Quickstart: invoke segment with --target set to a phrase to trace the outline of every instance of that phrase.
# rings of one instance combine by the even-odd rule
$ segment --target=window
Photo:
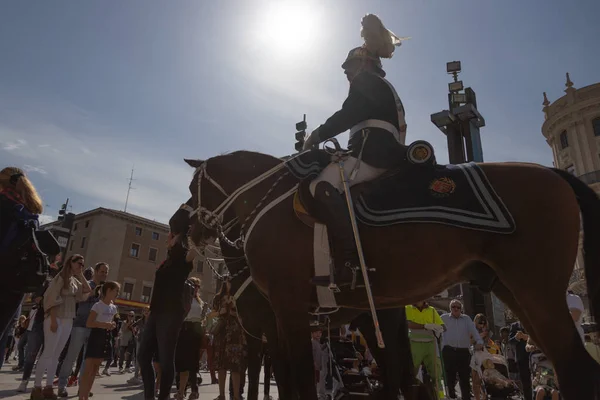
[[[89,226],[90,221],[88,220],[89,221],[85,221],[85,228],[88,228]]]
[[[597,118],[592,121],[592,122],[594,134],[596,137],[600,136],[600,118]]]
[[[158,241],[160,237],[159,233],[155,232],[153,232],[152,235],[152,240]]]
[[[196,272],[201,274],[203,273],[203,269],[204,261],[199,260],[197,261],[196,262]]]
[[[121,294],[122,299],[131,300],[134,286],[134,284],[129,282],[124,282],[123,288]]]
[[[157,259],[158,249],[154,248],[150,248],[149,252],[149,256],[148,257],[150,261],[155,262]]]
[[[81,244],[81,248],[84,248],[85,246],[86,241],[86,237],[82,237]]]
[[[141,301],[141,302],[148,303],[150,302],[151,295],[152,291],[152,287],[150,286],[146,286],[144,285],[142,290]]]
[[[72,251],[73,249],[74,244],[74,240],[71,240],[70,246],[69,250]]]
[[[571,165],[567,167],[566,166],[565,170],[572,175],[576,176],[575,175],[575,169],[574,165]]]
[[[78,227],[78,225],[76,222],[73,227],[73,231],[77,231]]]
[[[139,257],[140,245],[135,243],[132,243],[129,254],[131,258],[132,257],[138,258]]]
[[[567,132],[565,131],[563,131],[560,135],[560,140],[561,150],[566,148],[569,147]]]
[[[135,227],[135,235],[138,236],[142,236],[142,228],[138,227]]]

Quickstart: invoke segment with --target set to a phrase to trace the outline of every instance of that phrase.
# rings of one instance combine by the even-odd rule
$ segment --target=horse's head
[[[225,231],[236,222],[236,216],[231,206],[245,195],[246,190],[253,186],[247,187],[247,183],[281,162],[279,159],[262,154],[244,151],[240,151],[229,154],[217,156],[204,161],[185,159],[186,163],[195,169],[194,175],[189,187],[191,197],[181,209],[173,216],[171,226],[183,232],[188,227],[191,241],[200,248],[213,243],[219,236],[220,231]]]

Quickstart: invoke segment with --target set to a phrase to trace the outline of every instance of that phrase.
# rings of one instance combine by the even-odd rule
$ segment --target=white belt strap
[[[366,128],[379,128],[390,132],[399,143],[402,144],[400,134],[397,128],[393,124],[386,121],[373,119],[369,119],[361,122],[353,126],[350,130],[350,138],[357,132],[361,131]]]
[[[234,300],[236,300],[237,302],[238,299],[244,291],[252,281],[252,277],[250,276],[249,276],[238,289],[234,295]]]

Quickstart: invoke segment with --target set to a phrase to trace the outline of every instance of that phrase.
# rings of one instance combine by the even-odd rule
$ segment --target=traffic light
[[[65,218],[66,211],[68,203],[68,198],[66,202],[67,203],[64,203],[58,213],[59,214],[57,220],[61,222],[63,222]]]
[[[297,123],[296,124],[296,131],[295,137],[297,142],[295,144],[295,148],[298,152],[302,151],[306,137],[306,131],[307,127],[306,120],[306,114],[304,114],[303,119],[303,120]]]

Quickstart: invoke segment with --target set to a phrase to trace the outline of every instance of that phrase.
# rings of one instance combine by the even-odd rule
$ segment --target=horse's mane
[[[271,163],[275,165],[282,162],[281,158],[267,154],[262,153],[253,151],[243,150],[236,150],[238,151],[223,153],[213,158],[214,160],[221,159],[226,162],[235,160],[239,162],[241,159],[252,160],[259,163]]]

